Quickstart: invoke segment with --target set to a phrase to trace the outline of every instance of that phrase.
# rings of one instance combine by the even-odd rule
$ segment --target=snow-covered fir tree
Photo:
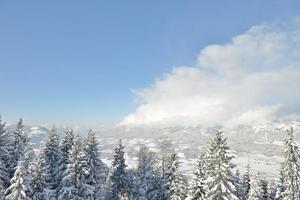
[[[2,123],[1,116],[0,117],[0,199],[3,199],[4,191],[5,187],[9,184],[10,178],[10,173],[9,169],[10,165],[10,153],[13,148],[13,147],[11,144],[11,138],[7,129],[5,126],[5,123]]]
[[[292,128],[288,131],[288,136],[284,141],[284,154],[283,169],[285,177],[284,184],[285,182],[285,188],[284,199],[287,200],[299,200],[300,198],[300,162],[299,147],[297,143],[295,142],[294,137],[294,132]]]
[[[84,155],[82,149],[82,144],[79,136],[76,136],[75,142],[73,146],[72,147],[71,152],[67,166],[67,167],[63,175],[61,182],[61,188],[59,192],[58,193],[58,200],[67,200],[71,199],[78,200],[90,200],[95,198],[93,196],[94,192],[94,188],[86,183],[84,171],[84,167],[86,164],[84,160]]]
[[[14,139],[13,144],[14,148],[12,153],[11,168],[13,169],[18,163],[23,155],[24,155],[25,149],[28,143],[28,138],[24,131],[23,119],[21,118],[20,118],[13,133],[14,135]],[[10,172],[13,173],[13,172],[14,171]]]
[[[14,173],[14,175],[11,180],[11,185],[6,189],[5,196],[5,200],[31,200],[30,195],[31,191],[30,182],[31,178],[29,176],[28,172],[28,168],[26,168],[26,161],[23,159],[21,159],[18,164]]]
[[[184,185],[183,178],[179,173],[179,164],[178,157],[176,153],[175,153],[171,155],[171,167],[169,171],[170,173],[169,180],[169,189],[167,197],[169,197],[166,199],[173,200],[182,200],[186,198],[186,189]]]
[[[261,183],[260,179],[259,178],[258,179],[259,175],[253,173],[250,177],[250,188],[248,198],[248,200],[264,200],[263,196],[264,194],[264,193]]]
[[[243,199],[246,195],[245,194],[245,190],[243,184],[242,178],[240,174],[240,172],[237,168],[235,175],[234,176],[234,184],[236,188],[236,195],[239,199]]]
[[[57,133],[57,131],[55,127],[53,127],[50,131],[48,141],[47,139],[46,144],[43,150],[43,172],[45,176],[46,187],[45,190],[44,195],[48,196],[46,197],[45,198],[53,199],[53,198],[56,194],[56,190],[58,186],[59,182],[59,166],[61,157]]]
[[[43,157],[41,152],[39,152],[39,153],[36,160],[33,162],[33,166],[32,179],[30,184],[32,189],[30,196],[32,200],[42,200],[46,199],[44,196],[44,190],[46,189],[46,185],[45,178],[43,171]]]
[[[22,158],[20,159],[23,160],[24,164],[24,168],[27,170],[28,174],[30,177],[30,179],[34,169],[34,163],[33,163],[36,158],[36,156],[32,145],[30,144],[28,144],[25,148],[25,152]]]
[[[67,168],[68,163],[71,152],[71,150],[74,144],[74,137],[73,130],[71,129],[67,129],[64,131],[64,135],[61,141],[60,148],[60,153],[61,153],[60,157],[60,161],[58,169],[59,170],[58,173],[57,177],[59,185],[58,186],[57,190],[59,191],[61,188],[61,182],[63,175]]]
[[[105,165],[100,159],[100,157],[98,147],[98,143],[95,136],[95,132],[92,130],[90,130],[86,139],[84,143],[83,153],[85,162],[85,166],[84,169],[86,173],[85,174],[86,183],[92,187],[93,188],[94,188],[93,194],[90,199],[98,199],[102,196],[104,195],[104,186],[105,178],[107,174],[107,170]]]
[[[250,165],[249,160],[246,167],[246,170],[244,174],[243,175],[242,181],[243,195],[242,200],[244,200],[248,199],[248,197],[250,189]]]
[[[69,160],[70,152],[74,144],[74,137],[73,130],[71,129],[66,129],[64,133],[64,137],[62,138],[60,147],[61,151],[61,165],[62,165],[60,170],[63,172],[66,168],[68,163],[66,162]]]
[[[223,134],[219,131],[217,131],[210,141],[207,147],[206,156],[207,160],[206,165],[206,172],[208,176],[207,181],[207,189],[206,200],[237,200],[238,198],[236,195],[236,188],[234,184],[234,177],[232,171],[234,166],[231,162],[233,157],[229,151],[229,147],[227,144],[227,139],[223,138]]]
[[[277,187],[276,184],[275,180],[272,180],[268,182],[268,195],[267,199],[270,200],[275,200],[276,198]]]
[[[119,143],[117,146],[114,151],[115,152],[109,179],[109,187],[108,192],[107,199],[112,200],[114,200],[129,199],[130,195],[130,188],[132,184],[131,183],[128,174],[126,170],[127,165],[125,164],[124,151],[125,146],[123,146],[121,139]]]
[[[170,138],[166,137],[161,137],[158,142],[160,149],[160,165],[161,177],[160,179],[161,189],[160,193],[163,195],[162,198],[163,200],[167,200],[168,199],[169,183],[170,171],[172,164],[172,159],[171,161],[172,156],[175,152],[172,141]]]
[[[284,199],[285,187],[285,182],[284,184],[285,176],[283,170],[284,170],[283,168],[283,164],[281,164],[281,167],[279,175],[276,186],[277,186],[276,189],[276,193],[275,200],[282,200]]]
[[[206,178],[205,169],[205,163],[204,159],[205,157],[203,153],[201,153],[201,154],[197,161],[193,171],[193,176],[190,191],[189,200],[205,200],[205,196],[206,192],[205,183]]]
[[[265,179],[261,178],[260,181],[260,183],[259,183],[262,190],[262,200],[267,200],[268,198],[268,183]]]
[[[135,186],[134,199],[137,200],[159,199],[161,198],[160,191],[160,184],[158,183],[158,179],[155,172],[154,166],[155,158],[154,153],[150,152],[148,148],[146,146],[142,146],[139,151],[138,154],[138,164],[135,181]]]

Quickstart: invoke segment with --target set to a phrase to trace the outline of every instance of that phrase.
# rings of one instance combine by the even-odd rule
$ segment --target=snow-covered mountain
[[[250,126],[238,126],[233,128],[229,128],[193,126],[170,126],[166,127],[144,126],[134,126],[136,127],[120,126],[96,132],[99,139],[101,155],[104,162],[110,164],[114,147],[121,138],[126,146],[126,157],[129,167],[134,167],[137,159],[136,154],[140,144],[146,144],[152,151],[159,152],[159,139],[165,137],[171,138],[174,144],[174,147],[181,160],[182,171],[187,174],[191,173],[195,160],[198,156],[201,148],[204,148],[210,137],[216,129],[221,129],[228,140],[229,144],[236,156],[235,162],[239,169],[243,170],[249,161],[253,169],[255,169],[269,176],[275,176],[278,172],[279,164],[282,160],[282,141],[286,136],[286,130],[292,127],[295,131],[295,138],[300,143],[300,122],[296,121],[290,121],[286,122],[274,122],[266,124],[254,124]],[[42,146],[49,132],[47,128],[40,126],[32,127],[26,126],[25,130],[31,138],[31,142],[37,147]],[[63,133],[63,128],[58,128],[58,133],[61,137]],[[80,134],[84,135],[86,132],[84,131]]]

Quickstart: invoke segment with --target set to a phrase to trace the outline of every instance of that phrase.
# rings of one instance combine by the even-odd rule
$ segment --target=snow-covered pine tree
[[[71,129],[66,129],[64,133],[64,137],[62,138],[60,147],[61,151],[61,155],[62,171],[66,171],[65,170],[67,166],[67,162],[69,158],[70,154],[70,152],[74,144],[74,137],[73,130]]]
[[[205,200],[206,189],[205,186],[206,175],[204,169],[205,171],[204,155],[205,154],[201,153],[197,161],[193,171],[193,175],[192,182],[190,190],[189,200]]]
[[[156,174],[154,168],[155,157],[153,152],[149,151],[149,150],[146,146],[142,146],[139,151],[138,154],[138,166],[136,174],[135,182],[135,186],[134,199],[137,200],[159,199],[160,199],[160,186],[157,181]]]
[[[208,176],[207,181],[207,189],[206,200],[236,200],[239,198],[235,195],[236,193],[236,188],[234,184],[234,178],[232,170],[235,166],[231,162],[232,156],[229,151],[229,147],[225,138],[223,138],[223,134],[219,131],[217,131],[210,141],[207,147],[206,154],[206,160],[207,158],[206,167],[206,172]]]
[[[34,163],[33,165],[35,158],[36,160],[36,156],[34,152],[33,147],[29,144],[25,147],[25,151],[23,157],[21,159],[22,166],[24,169],[26,173],[27,183],[26,182],[28,191],[27,190],[27,195],[30,199],[30,195],[33,193],[31,185],[31,182],[33,178],[34,170]]]
[[[23,119],[21,118],[20,118],[17,124],[14,133],[13,131],[14,136],[14,140],[13,144],[14,148],[11,162],[11,167],[14,168],[18,163],[23,155],[24,155],[25,149],[28,144],[28,138],[24,131]],[[12,175],[14,172],[14,170],[12,170],[11,173]]]
[[[244,200],[248,199],[248,197],[250,189],[250,167],[249,160],[246,167],[246,170],[243,176],[242,180],[242,184],[244,196],[243,196],[242,200]]]
[[[58,200],[67,200],[71,199],[78,200],[88,200],[93,199],[93,196],[94,188],[87,184],[86,184],[84,172],[84,167],[85,165],[83,156],[84,157],[82,149],[82,144],[79,136],[76,136],[74,145],[72,147],[70,156],[68,162],[67,167],[63,175],[61,183],[61,188],[59,192],[58,193]]]
[[[124,147],[121,140],[117,146],[114,151],[115,151],[114,158],[112,164],[112,166],[109,179],[109,185],[108,196],[107,194],[109,200],[114,200],[129,199],[130,195],[130,189],[131,185],[129,177],[126,170],[127,165],[125,164],[124,151]]]
[[[264,192],[261,186],[259,177],[257,174],[252,174],[250,177],[250,189],[248,197],[248,200],[264,200],[263,196],[263,192]]]
[[[245,190],[243,186],[243,183],[242,178],[238,169],[237,169],[235,174],[234,177],[234,184],[236,188],[236,195],[239,199],[243,199],[245,196],[244,191],[245,193]]]
[[[179,165],[178,157],[176,153],[173,153],[171,156],[171,167],[168,171],[170,172],[169,181],[169,185],[168,198],[166,199],[173,200],[184,200],[186,197],[186,191],[185,187],[183,183],[183,178],[179,173],[178,171]]]
[[[5,187],[9,185],[10,177],[10,168],[9,170],[10,164],[10,152],[13,148],[13,146],[11,144],[11,138],[7,129],[5,126],[5,123],[2,123],[1,116],[0,117],[0,199],[3,199],[4,191]]]
[[[28,144],[25,148],[25,152],[22,158],[20,159],[23,160],[24,164],[24,168],[25,168],[28,174],[29,178],[33,177],[32,176],[34,165],[33,163],[36,157],[35,153],[33,149],[33,146],[30,144]]]
[[[89,130],[88,135],[84,143],[84,145],[83,152],[84,150],[85,169],[86,183],[95,189],[91,198],[92,199],[100,199],[100,197],[104,195],[104,185],[105,179],[107,175],[107,168],[104,163],[100,160],[100,157],[98,147],[98,143],[93,130]]]
[[[61,141],[60,147],[61,157],[58,169],[58,176],[57,176],[59,184],[59,185],[57,189],[58,192],[61,188],[61,180],[63,176],[63,175],[66,170],[68,163],[72,147],[73,147],[74,143],[74,137],[73,130],[71,129],[67,129],[64,131],[64,135]]]
[[[294,132],[292,128],[288,130],[288,136],[284,141],[285,150],[284,151],[284,156],[283,167],[285,175],[285,188],[284,199],[287,200],[299,200],[300,198],[300,162],[299,147],[297,143],[295,142],[294,137]]]
[[[5,200],[31,200],[30,196],[29,195],[31,192],[30,182],[30,178],[28,172],[28,168],[26,168],[26,163],[27,161],[23,159],[21,159],[18,164],[14,173],[14,175],[11,180],[11,185],[6,189],[5,196]]]
[[[276,191],[277,187],[276,189],[276,184],[275,180],[272,180],[268,182],[268,198],[266,199],[271,200],[275,200],[276,198]]]
[[[46,198],[52,199],[56,194],[56,190],[58,186],[59,182],[59,166],[61,157],[57,133],[57,131],[55,127],[53,127],[50,131],[48,141],[47,139],[46,144],[43,150],[43,170],[45,177],[46,187],[44,193],[44,195],[48,197]]]
[[[264,179],[261,178],[259,182],[260,186],[262,190],[262,200],[267,200],[268,198],[268,182]]]
[[[172,142],[170,138],[164,137],[165,138],[160,138],[158,142],[160,149],[161,158],[160,156],[161,162],[161,166],[162,176],[163,178],[167,170],[165,169],[169,168],[171,155],[175,152]]]
[[[283,170],[284,170],[283,168],[283,164],[281,164],[281,167],[278,180],[277,179],[277,184],[276,184],[277,186],[275,200],[282,200],[284,199],[285,187],[284,181],[285,177]]]
[[[35,162],[33,162],[33,166],[32,179],[30,184],[32,189],[30,196],[32,200],[42,200],[46,199],[44,196],[44,190],[46,189],[46,185],[45,178],[43,171],[43,159],[42,154],[40,151]]]
[[[160,177],[161,175],[160,181],[161,189],[160,193],[163,195],[162,198],[164,200],[168,200],[169,182],[170,171],[172,163],[171,157],[175,152],[172,141],[170,138],[166,137],[163,137],[159,139],[158,142],[160,149],[160,170],[161,172]]]

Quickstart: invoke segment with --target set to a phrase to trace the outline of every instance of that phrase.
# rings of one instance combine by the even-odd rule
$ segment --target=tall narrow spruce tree
[[[248,198],[248,200],[264,200],[264,196],[263,198],[264,193],[261,183],[259,177],[258,179],[259,175],[254,173],[250,176],[250,188]]]
[[[185,186],[183,181],[183,177],[179,174],[179,164],[178,157],[176,153],[175,153],[171,155],[171,164],[169,180],[169,189],[168,194],[167,196],[169,200],[184,200],[186,197],[186,191]]]
[[[88,135],[84,143],[83,152],[85,163],[84,171],[85,170],[86,171],[85,175],[86,183],[92,187],[93,189],[94,187],[93,194],[91,197],[92,200],[97,199],[99,199],[103,194],[104,196],[104,186],[105,178],[107,174],[106,166],[105,165],[100,159],[98,144],[95,134],[94,130],[89,130]]]
[[[130,193],[130,189],[131,185],[130,180],[128,174],[126,170],[127,165],[125,164],[124,151],[125,146],[123,146],[122,142],[120,139],[119,143],[115,149],[114,160],[113,158],[112,166],[109,179],[109,184],[108,199],[111,200],[118,200],[129,199],[131,194]]]
[[[160,186],[157,179],[154,167],[155,158],[153,152],[149,151],[149,150],[146,146],[142,146],[139,151],[138,154],[138,164],[135,181],[135,186],[134,199],[137,200],[159,199],[160,199]]]
[[[70,156],[72,147],[74,146],[74,137],[73,130],[71,129],[67,129],[64,131],[64,135],[61,142],[60,147],[60,154],[61,152],[60,158],[60,162],[58,168],[58,176],[57,174],[58,182],[58,186],[57,191],[59,191],[62,187],[61,182],[62,184],[62,179],[65,172],[66,171]]]
[[[17,166],[18,163],[23,155],[24,155],[25,149],[28,143],[28,138],[24,131],[23,119],[21,118],[20,118],[17,124],[14,133],[13,131],[14,136],[14,140],[13,144],[14,148],[12,154],[11,167],[12,169]],[[11,173],[14,173],[14,171],[11,171]]]
[[[223,134],[218,130],[210,141],[207,147],[206,157],[207,159],[207,167],[206,171],[208,176],[207,181],[207,189],[206,200],[238,200],[238,197],[236,195],[236,188],[234,184],[234,178],[232,170],[235,166],[231,162],[233,157],[228,150],[230,149],[227,144],[227,140],[223,138]]]
[[[42,152],[39,152],[37,156],[37,158],[33,163],[34,167],[32,175],[31,185],[32,191],[30,195],[31,199],[34,200],[43,200],[48,198],[44,197],[44,190],[45,190],[47,185],[45,181],[45,176],[43,170],[43,157]]]
[[[285,176],[284,185],[285,183],[285,188],[284,199],[287,200],[299,200],[300,198],[300,162],[299,147],[297,143],[295,142],[294,137],[294,132],[292,128],[287,131],[288,132],[288,136],[284,141],[284,155],[283,168]]]
[[[1,116],[0,117],[0,199],[3,199],[4,192],[5,188],[9,185],[10,177],[10,169],[9,171],[10,163],[10,153],[13,148],[13,147],[11,144],[11,138],[9,133],[6,127],[5,128],[5,123],[2,123]]]
[[[15,170],[14,175],[11,180],[11,185],[6,189],[5,196],[5,200],[31,200],[30,195],[32,191],[30,183],[31,179],[31,174],[29,174],[29,167],[27,157],[23,156],[21,159],[18,163]]]
[[[280,173],[279,171],[279,176],[276,182],[278,184],[276,184],[277,186],[276,191],[275,200],[282,200],[284,199],[285,187],[285,175],[283,169],[284,171],[283,162],[281,165]]]
[[[50,131],[48,139],[45,146],[43,150],[43,170],[45,177],[46,187],[44,193],[46,199],[52,199],[56,196],[57,188],[59,184],[59,166],[61,157],[58,138],[57,134],[57,130],[54,126]]]
[[[93,192],[94,188],[86,184],[84,172],[84,166],[85,166],[82,149],[82,144],[79,136],[76,136],[75,142],[71,150],[71,155],[70,155],[66,171],[64,172],[61,184],[61,188],[58,194],[58,200],[67,200],[71,199],[78,200],[89,200],[93,199]]]
[[[206,192],[205,184],[206,176],[205,171],[204,154],[202,153],[201,152],[200,156],[197,161],[193,171],[193,176],[192,183],[190,191],[190,195],[189,199],[192,200],[205,200],[205,196]]]
[[[249,160],[246,167],[246,170],[244,174],[242,179],[243,189],[244,196],[243,196],[242,200],[244,200],[248,199],[248,197],[250,189],[250,165]]]

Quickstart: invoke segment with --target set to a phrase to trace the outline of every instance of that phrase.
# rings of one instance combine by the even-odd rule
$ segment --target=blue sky
[[[225,44],[234,36],[246,31],[252,26],[266,22],[289,20],[300,13],[300,1],[230,1],[201,1],[197,0],[181,1],[131,1],[0,1],[0,113],[6,121],[14,122],[19,116],[23,116],[28,123],[33,124],[113,124],[119,122],[122,118],[136,109],[135,96],[129,89],[138,90],[149,86],[158,78],[171,70],[173,66],[194,65],[201,49],[211,44]]]

